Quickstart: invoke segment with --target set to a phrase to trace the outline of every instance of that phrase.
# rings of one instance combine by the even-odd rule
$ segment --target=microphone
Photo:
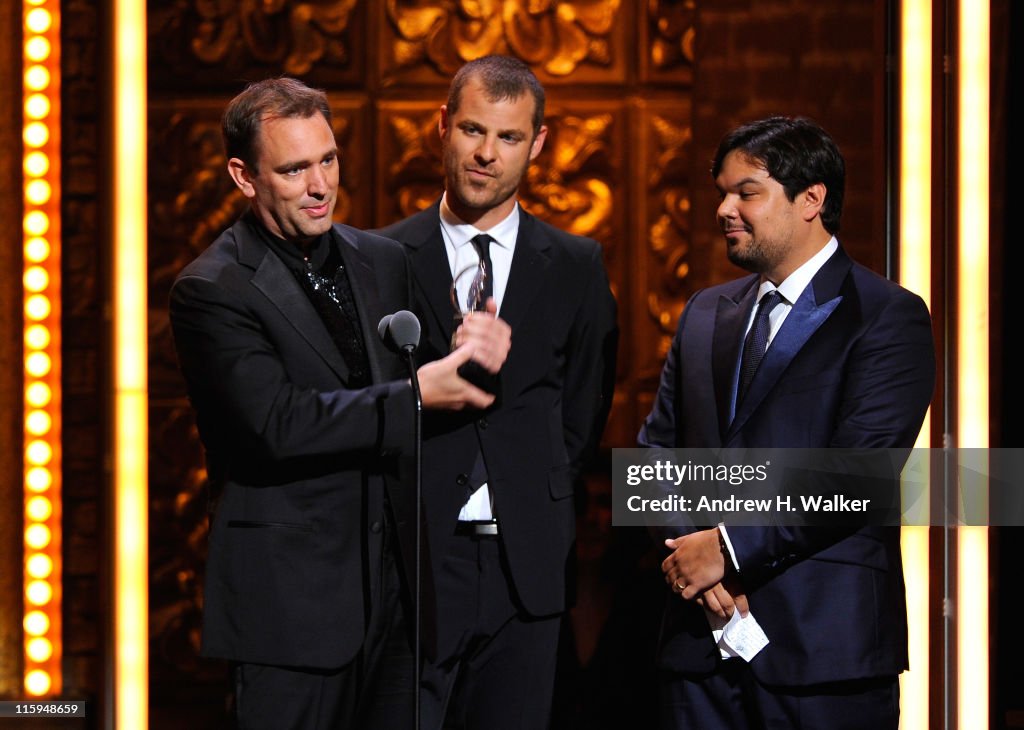
[[[400,310],[392,314],[386,315],[380,321],[378,327],[378,334],[388,347],[406,353],[414,353],[418,346],[421,332],[421,326],[417,317],[412,313],[406,310]]]

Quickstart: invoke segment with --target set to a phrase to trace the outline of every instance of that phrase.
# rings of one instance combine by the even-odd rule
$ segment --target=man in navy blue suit
[[[829,134],[808,119],[775,117],[743,125],[722,139],[711,170],[722,200],[717,212],[730,260],[753,275],[698,292],[688,301],[667,360],[655,403],[638,436],[642,446],[677,448],[911,448],[917,436],[934,389],[935,363],[930,318],[922,299],[851,261],[837,241],[846,165]],[[672,592],[665,611],[658,656],[664,728],[848,728],[897,729],[899,716],[898,674],[907,668],[906,611],[898,529],[881,527],[741,527],[722,524],[715,529],[681,530],[665,541],[670,553],[661,566]],[[737,657],[720,629],[737,609],[743,617],[754,616],[766,642]]]

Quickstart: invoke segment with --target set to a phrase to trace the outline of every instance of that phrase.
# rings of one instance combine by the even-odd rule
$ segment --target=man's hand
[[[725,575],[725,559],[720,549],[719,534],[718,529],[709,529],[665,541],[666,546],[675,551],[662,562],[662,569],[667,583],[686,600],[690,600],[707,589],[722,581]]]
[[[444,358],[425,364],[417,370],[423,407],[429,409],[461,410],[466,407],[485,409],[495,400],[495,396],[476,387],[458,375],[458,368],[474,357],[474,345],[463,345]]]
[[[456,331],[453,342],[456,348],[469,344],[474,348],[472,359],[490,373],[497,373],[507,358],[511,345],[511,329],[507,323],[496,316],[497,307],[493,298],[489,298],[486,303],[486,310],[466,313],[462,322]]]
[[[695,602],[724,619],[730,618],[735,610],[739,610],[741,617],[745,617],[749,612],[747,597],[738,581],[727,577],[724,582],[717,583],[698,597]]]

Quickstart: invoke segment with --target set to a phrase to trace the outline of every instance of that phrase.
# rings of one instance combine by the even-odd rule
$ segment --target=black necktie
[[[742,357],[737,402],[737,406],[743,401],[754,375],[764,356],[768,344],[770,328],[769,316],[771,312],[782,300],[782,296],[778,291],[773,289],[764,295],[758,305],[758,309],[752,326],[745,340]]]
[[[480,260],[483,265],[483,277],[479,307],[480,311],[484,309],[486,304],[487,299],[493,297],[493,270],[489,250],[490,243],[495,240],[489,234],[479,234],[470,240],[476,250]]]

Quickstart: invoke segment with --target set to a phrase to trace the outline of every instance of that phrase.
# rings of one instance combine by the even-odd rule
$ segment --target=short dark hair
[[[534,134],[538,133],[543,125],[545,110],[545,92],[539,81],[527,65],[518,59],[512,57],[497,55],[490,55],[469,62],[462,66],[452,79],[446,104],[449,117],[455,115],[461,102],[461,93],[466,84],[473,79],[479,79],[483,87],[489,101],[516,100],[528,92],[532,95],[535,103],[532,121]]]
[[[720,143],[711,168],[713,179],[718,177],[725,158],[731,151],[739,151],[753,160],[762,164],[769,175],[783,186],[787,197],[790,201],[814,184],[823,183],[826,189],[826,197],[820,215],[823,226],[831,234],[838,233],[843,203],[845,179],[845,162],[834,140],[816,123],[808,118],[775,116],[745,124],[727,134]]]
[[[239,158],[257,174],[258,170],[257,160],[260,153],[257,146],[262,121],[269,118],[308,118],[319,112],[330,126],[332,118],[326,94],[321,90],[311,88],[300,81],[287,77],[277,77],[252,83],[229,102],[222,118],[222,132],[227,159]]]

